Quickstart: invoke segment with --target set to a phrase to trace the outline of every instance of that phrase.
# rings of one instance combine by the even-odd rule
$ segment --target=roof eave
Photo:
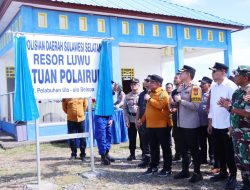
[[[38,6],[42,5],[51,7],[56,8],[63,8],[76,10],[80,10],[84,12],[93,12],[96,14],[104,15],[108,15],[126,18],[126,17],[131,18],[138,18],[147,20],[176,23],[183,24],[199,26],[211,27],[214,28],[220,28],[229,30],[233,32],[244,30],[246,26],[234,25],[212,22],[181,17],[169,16],[149,13],[120,9],[109,8],[97,6],[84,5],[71,3],[66,3],[48,0],[38,0],[40,1],[34,0],[5,0],[0,9],[0,21],[10,5],[12,1],[21,2],[27,5],[34,6]]]

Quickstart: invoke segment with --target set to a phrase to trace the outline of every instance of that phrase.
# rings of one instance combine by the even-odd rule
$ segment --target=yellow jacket
[[[85,98],[67,98],[62,100],[62,106],[63,110],[67,115],[67,120],[70,121],[80,122],[84,120],[85,120],[85,115],[84,113],[87,107],[87,99]]]
[[[173,125],[169,108],[169,95],[161,86],[154,91],[150,93],[150,97],[151,97],[148,101],[146,105],[146,110],[141,120],[143,122],[147,121],[146,122],[147,129],[148,128],[162,128],[167,127],[167,124],[170,127],[174,126]]]

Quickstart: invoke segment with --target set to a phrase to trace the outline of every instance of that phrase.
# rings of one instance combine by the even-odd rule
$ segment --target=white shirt
[[[221,84],[216,83],[212,83],[211,88],[210,107],[208,118],[211,118],[212,120],[212,127],[218,129],[224,129],[230,127],[230,113],[224,108],[219,106],[217,103],[220,99],[221,97],[230,99],[231,101],[232,97],[232,96],[236,89],[238,88],[237,85],[227,78],[225,78]]]

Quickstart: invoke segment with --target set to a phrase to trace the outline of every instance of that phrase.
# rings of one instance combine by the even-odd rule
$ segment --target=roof
[[[229,25],[239,26],[243,26],[244,27],[246,25],[226,19],[207,13],[179,5],[170,2],[165,0],[50,0],[65,3],[78,4],[92,6],[109,8],[116,9],[133,11],[153,14],[160,15],[170,16],[174,17],[185,18],[196,20],[211,22],[219,23]]]

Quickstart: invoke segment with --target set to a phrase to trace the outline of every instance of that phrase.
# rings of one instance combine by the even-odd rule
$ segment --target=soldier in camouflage
[[[235,158],[236,164],[238,168],[241,172],[243,183],[242,190],[250,190],[250,102],[246,99],[250,93],[250,66],[242,65],[234,71],[235,79],[236,84],[241,87],[235,91],[232,98],[232,102],[226,99],[221,99],[218,104],[227,109],[231,114],[231,123],[233,130],[232,134],[234,147],[235,151]]]

